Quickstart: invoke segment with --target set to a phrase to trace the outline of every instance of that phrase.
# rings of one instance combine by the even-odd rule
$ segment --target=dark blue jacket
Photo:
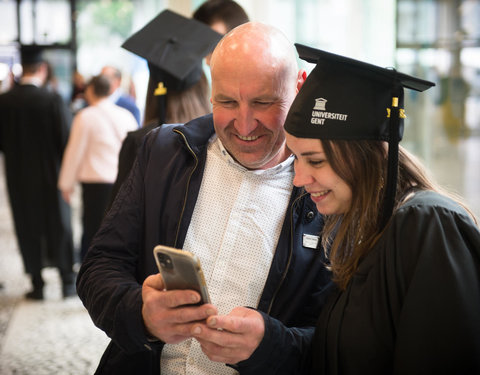
[[[150,132],[145,139],[131,173],[121,189],[93,242],[78,275],[78,292],[96,325],[106,332],[112,340],[99,365],[97,374],[160,374],[159,361],[162,344],[148,342],[142,318],[141,285],[146,277],[158,272],[152,252],[155,245],[162,244],[182,248],[200,187],[204,170],[208,140],[214,134],[212,116],[208,115],[181,126],[164,125]],[[282,365],[284,360],[310,342],[316,320],[330,287],[330,276],[324,265],[323,251],[302,246],[303,234],[317,235],[322,227],[322,219],[313,203],[300,189],[294,188],[271,268],[257,309],[264,315],[266,327],[264,339],[251,358],[236,365],[241,374],[289,374],[293,372]]]

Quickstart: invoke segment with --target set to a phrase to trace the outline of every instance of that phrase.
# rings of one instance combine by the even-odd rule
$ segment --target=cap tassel
[[[158,124],[161,125],[165,123],[166,121],[166,96],[164,95],[160,95],[162,96],[157,96],[157,104]]]
[[[392,105],[389,126],[388,158],[387,179],[385,189],[384,206],[381,224],[383,229],[392,215],[395,202],[398,171],[398,154],[400,137],[399,133],[400,121],[400,111],[398,105],[398,97],[392,97]]]
[[[154,96],[159,96],[166,95],[167,93],[167,88],[165,87],[163,82],[159,82],[157,87],[154,91]]]

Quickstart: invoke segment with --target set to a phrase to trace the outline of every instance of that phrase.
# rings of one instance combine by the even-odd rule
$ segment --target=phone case
[[[202,298],[200,304],[205,303],[210,303],[210,300],[204,276],[198,258],[193,254],[187,251],[177,249],[161,245],[157,245],[154,250],[154,254],[157,265],[162,276],[167,290],[184,289],[190,289],[199,292]]]

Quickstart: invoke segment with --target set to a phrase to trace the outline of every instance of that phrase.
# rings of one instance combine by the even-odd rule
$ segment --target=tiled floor
[[[61,298],[60,278],[55,268],[44,268],[43,275],[46,282],[45,291],[45,300],[41,302],[24,300],[23,296],[31,287],[29,279],[24,273],[18,250],[5,189],[3,160],[0,155],[0,283],[4,284],[0,291],[0,375],[49,375],[66,374],[85,375],[93,373],[108,342],[106,335],[94,326],[89,316],[78,297],[73,297],[66,299]]]
[[[94,326],[78,298],[61,299],[59,276],[55,269],[45,269],[44,274],[47,284],[45,292],[47,298],[42,302],[30,302],[23,299],[23,295],[30,287],[29,280],[24,274],[14,235],[5,188],[2,156],[0,154],[0,283],[4,284],[0,292],[0,375],[24,375],[71,374],[80,375],[92,374],[108,341],[104,333]],[[461,142],[453,148],[439,148],[435,154],[430,166],[439,182],[454,189],[463,196],[476,215],[480,216],[480,138],[472,138]],[[76,238],[79,234],[78,209],[75,209],[74,224]]]

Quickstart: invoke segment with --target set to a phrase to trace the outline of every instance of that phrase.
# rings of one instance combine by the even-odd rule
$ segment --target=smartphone
[[[157,245],[154,249],[154,255],[157,265],[165,284],[166,290],[185,289],[189,289],[197,291],[201,296],[201,300],[198,304],[210,303],[210,300],[204,276],[197,256],[190,252],[161,245]]]

